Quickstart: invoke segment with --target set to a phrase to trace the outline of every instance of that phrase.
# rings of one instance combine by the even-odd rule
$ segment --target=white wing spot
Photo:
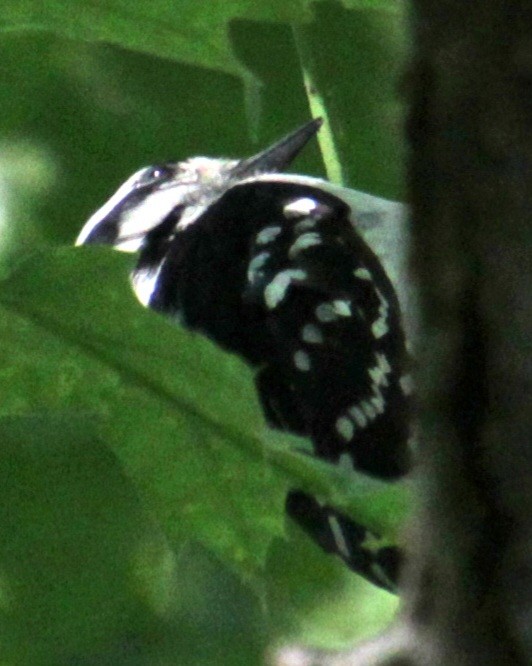
[[[266,287],[264,293],[264,298],[266,306],[270,309],[273,309],[285,298],[286,292],[292,281],[304,281],[307,277],[307,273],[300,269],[286,269],[286,270],[279,272]]]
[[[311,198],[307,197],[303,197],[292,201],[286,205],[285,205],[283,210],[284,214],[287,218],[296,218],[304,216],[308,216],[314,211],[317,206],[317,202]]]
[[[337,319],[338,317],[333,308],[331,303],[326,302],[321,304],[316,307],[315,312],[316,317],[319,321],[324,323],[333,321]]]
[[[355,429],[353,422],[347,417],[343,416],[338,418],[335,425],[337,433],[347,442],[351,441],[354,435]]]
[[[311,229],[315,228],[317,224],[317,220],[314,218],[306,218],[295,224],[294,229],[295,233],[300,233],[311,230]]]
[[[390,372],[392,370],[390,365],[386,357],[383,353],[379,352],[376,355],[378,364],[382,371],[386,374]]]
[[[370,272],[365,268],[359,268],[353,271],[354,276],[358,278],[359,279],[365,280],[372,281],[372,276]]]
[[[332,302],[333,311],[339,315],[345,317],[350,317],[352,313],[351,312],[351,305],[349,301],[343,300],[336,300]]]
[[[365,413],[370,419],[374,418],[379,414],[385,413],[386,402],[380,387],[389,387],[389,381],[387,375],[392,370],[385,355],[379,352],[376,355],[377,364],[367,370],[372,382],[370,402],[361,403],[361,406]]]
[[[376,338],[380,338],[386,334],[389,330],[387,323],[388,309],[388,304],[386,300],[380,291],[381,290],[376,289],[376,292],[380,301],[377,320],[372,324],[372,333]]]
[[[259,245],[263,245],[267,244],[271,242],[282,232],[282,228],[279,226],[269,226],[271,227],[266,227],[259,232],[256,237],[256,243]]]
[[[293,358],[294,364],[297,369],[304,372],[309,371],[311,366],[310,359],[309,355],[303,350],[299,350],[294,353]]]
[[[382,368],[380,364],[370,368],[368,372],[375,386],[379,387],[380,385],[385,387],[389,385],[389,382],[386,376],[386,372]]]
[[[408,396],[412,394],[414,389],[413,377],[409,374],[404,374],[400,379],[400,384],[404,394]]]
[[[332,515],[328,519],[329,524],[338,550],[346,559],[350,559],[350,552],[341,527],[337,517]]]
[[[351,316],[351,306],[349,301],[343,300],[333,300],[335,301],[322,303],[316,307],[315,312],[318,321],[325,323],[334,321],[341,317],[347,317]]]
[[[362,410],[358,406],[354,405],[348,409],[348,412],[352,417],[360,428],[364,428],[367,426],[368,420],[366,416]]]
[[[313,324],[306,324],[302,329],[301,335],[301,339],[305,342],[311,344],[322,344],[324,340],[323,335],[319,327]]]
[[[348,472],[353,472],[355,468],[354,463],[352,456],[348,453],[344,453],[339,456],[338,462],[338,466]]]
[[[300,252],[304,251],[313,246],[321,244],[321,237],[319,233],[315,232],[309,232],[301,235],[297,238],[290,248],[288,254],[289,258],[293,259]]]
[[[366,401],[362,401],[359,403],[361,408],[368,418],[369,422],[375,419],[377,415],[377,411],[376,409],[370,402]]]
[[[267,252],[261,252],[252,259],[249,264],[248,269],[247,276],[248,282],[252,283],[257,277],[258,272],[262,269],[270,257],[270,254]]]
[[[370,400],[372,404],[377,412],[377,414],[382,414],[385,410],[385,402],[381,392],[379,389],[376,389],[378,395],[374,395]]]

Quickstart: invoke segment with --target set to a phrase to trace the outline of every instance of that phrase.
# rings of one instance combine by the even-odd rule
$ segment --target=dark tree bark
[[[408,126],[411,145],[410,181],[413,216],[415,269],[421,286],[423,342],[419,379],[423,438],[422,463],[426,476],[424,513],[413,566],[406,580],[407,608],[416,632],[428,648],[424,664],[532,664],[529,623],[532,619],[532,422],[530,347],[532,336],[532,313],[529,296],[532,280],[532,4],[526,1],[496,0],[459,1],[419,0],[414,2],[416,51],[412,72],[413,100]]]
[[[413,545],[403,585],[404,602],[401,617],[389,633],[345,655],[302,655],[301,664],[419,666],[496,666],[532,664],[532,404],[531,400],[532,288],[532,2],[527,0],[413,0],[414,52],[408,80],[412,99],[407,129],[411,148],[409,184],[413,221],[413,267],[420,283],[422,318],[418,384],[420,399],[421,444],[420,457],[421,510],[408,541]]]

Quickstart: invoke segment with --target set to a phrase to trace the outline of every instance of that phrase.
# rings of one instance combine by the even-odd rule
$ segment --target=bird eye
[[[163,165],[156,165],[146,169],[146,170],[142,176],[142,181],[146,182],[162,180],[171,176],[173,172],[169,168]]]

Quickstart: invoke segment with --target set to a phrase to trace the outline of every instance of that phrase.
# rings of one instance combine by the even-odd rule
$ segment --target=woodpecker
[[[395,221],[404,219],[401,205],[335,186],[317,178],[281,173],[318,131],[322,120],[316,118],[254,157],[239,160],[198,157],[146,167],[133,174],[85,224],[75,244],[107,244],[124,251],[138,252],[138,261],[130,279],[142,304],[215,341],[219,346],[242,357],[255,370],[256,386],[268,425],[311,439],[313,456],[393,482],[409,471],[409,397],[404,382],[407,360],[400,299],[409,307],[402,283],[404,272],[396,243],[399,228],[392,228]],[[401,557],[398,550],[348,517],[295,487],[287,497],[286,512],[326,551],[338,555],[354,570],[378,586],[394,591]]]

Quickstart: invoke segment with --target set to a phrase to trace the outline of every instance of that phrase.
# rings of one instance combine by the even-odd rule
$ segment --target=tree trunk
[[[414,2],[416,49],[412,71],[413,98],[408,128],[411,145],[410,185],[413,216],[415,269],[421,286],[423,347],[420,351],[420,388],[423,441],[424,507],[412,567],[406,581],[407,609],[421,644],[428,647],[422,664],[532,664],[532,442],[531,370],[529,355],[532,338],[532,311],[528,304],[532,280],[531,230],[532,223],[532,3],[505,0],[418,0]]]

